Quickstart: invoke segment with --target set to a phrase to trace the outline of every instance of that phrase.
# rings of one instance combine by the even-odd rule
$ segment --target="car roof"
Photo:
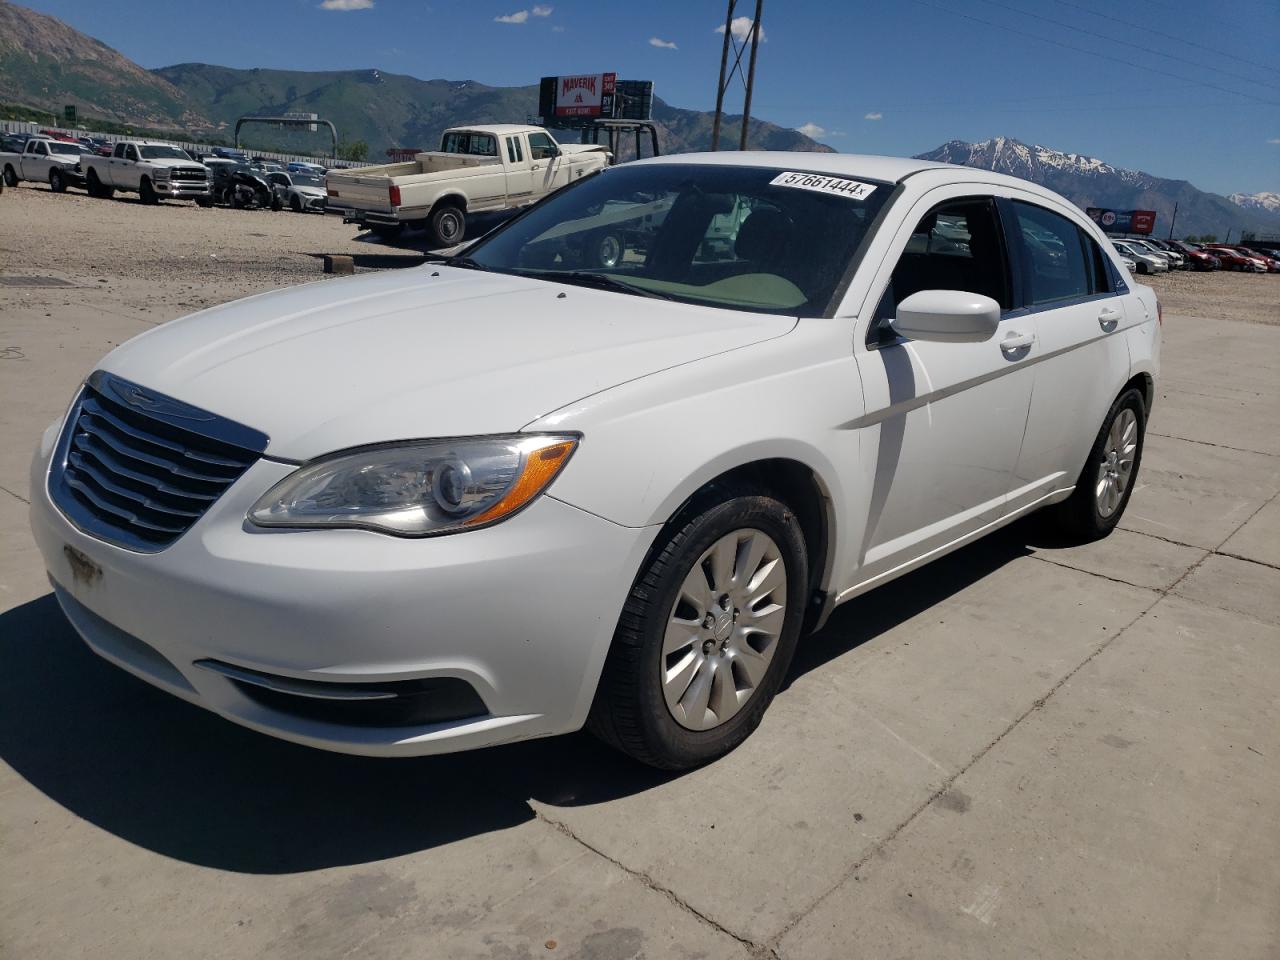
[[[945,170],[961,181],[986,182],[1006,182],[1026,187],[1027,181],[983,169],[908,158],[855,154],[776,151],[722,151],[653,157],[635,162],[642,164],[670,163],[767,167],[868,179],[896,183],[914,174],[931,170]]]

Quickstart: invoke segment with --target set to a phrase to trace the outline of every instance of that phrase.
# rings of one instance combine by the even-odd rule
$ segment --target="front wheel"
[[[451,205],[438,205],[432,212],[428,221],[429,232],[434,245],[438,247],[451,247],[461,242],[465,236],[466,218],[465,212],[459,207]]]
[[[1140,465],[1145,434],[1146,418],[1145,402],[1137,389],[1129,389],[1120,395],[1109,410],[1070,498],[1053,508],[1059,529],[1070,541],[1084,543],[1104,538],[1117,526],[1132,494]]]
[[[148,205],[155,205],[159,203],[159,198],[149,178],[143,177],[139,186],[139,194],[142,203]]]
[[[590,247],[594,266],[609,269],[617,266],[621,260],[624,252],[624,244],[622,239],[618,234],[605,231],[593,237]]]
[[[64,175],[60,170],[55,169],[50,172],[49,182],[52,192],[59,193],[65,192],[66,188],[66,183]]]
[[[697,504],[661,536],[636,579],[620,617],[591,712],[589,727],[593,733],[642,762],[665,769],[686,769],[709,762],[733,750],[755,730],[786,674],[799,636],[806,601],[808,573],[804,539],[794,512],[765,491],[742,489]]]
[[[296,194],[290,198],[290,208],[293,213],[303,213],[303,208],[300,199]]]

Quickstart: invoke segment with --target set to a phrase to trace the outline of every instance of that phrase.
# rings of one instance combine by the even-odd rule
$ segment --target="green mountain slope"
[[[196,127],[205,122],[180,91],[162,78],[137,65],[106,45],[74,30],[58,19],[0,0],[0,99],[60,113],[64,104],[74,104],[82,115],[141,125]]]
[[[460,124],[498,122],[523,122],[537,110],[538,87],[493,87],[473,81],[427,80],[375,70],[314,72],[262,69],[240,70],[202,64],[181,64],[154,71],[215,121],[231,124],[242,115],[276,115],[293,112],[313,112],[335,123],[343,140],[366,140],[376,158],[388,147],[434,147],[446,127]],[[664,153],[705,149],[710,146],[711,113],[676,108],[658,100],[653,111]],[[750,145],[762,149],[830,151],[827,147],[797,132],[753,118]],[[246,127],[245,142],[265,148],[287,139],[299,147],[298,135],[265,129],[257,133]],[[724,128],[727,142],[737,144],[739,117],[731,117]]]

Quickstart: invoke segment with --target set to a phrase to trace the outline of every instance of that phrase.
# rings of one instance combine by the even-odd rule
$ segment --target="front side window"
[[[136,148],[131,145],[126,147],[125,154],[125,158],[132,161],[138,161],[138,152]]]
[[[1093,292],[1080,230],[1074,223],[1061,215],[1028,203],[1014,201],[1013,206],[1021,238],[1020,245],[1025,306],[1039,306],[1089,295]]]
[[[557,148],[549,136],[545,133],[535,132],[528,135],[530,150],[530,160],[548,159],[557,155]]]
[[[991,198],[983,197],[949,201],[934,208],[916,224],[876,310],[868,340],[872,344],[890,342],[897,338],[889,325],[899,304],[913,294],[926,290],[959,290],[984,295],[998,302],[1003,310],[1011,309],[1012,301],[1008,261],[995,204]]]
[[[467,253],[478,266],[498,272],[572,282],[722,308],[803,316],[823,316],[871,222],[891,192],[888,185],[863,182],[864,190],[851,193],[831,192],[774,182],[785,180],[785,170],[721,165],[655,164],[608,169],[562,190],[477,243]],[[850,184],[850,180],[817,175],[803,179]]]
[[[34,153],[41,155],[47,155],[47,147],[44,141],[37,141],[34,145]]]

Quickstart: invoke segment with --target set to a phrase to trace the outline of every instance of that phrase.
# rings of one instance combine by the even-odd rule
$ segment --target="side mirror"
[[[1001,317],[1001,306],[992,298],[978,294],[953,290],[924,290],[911,295],[897,306],[896,317],[890,324],[894,331],[907,339],[940,342],[981,342],[991,339],[996,333]]]

